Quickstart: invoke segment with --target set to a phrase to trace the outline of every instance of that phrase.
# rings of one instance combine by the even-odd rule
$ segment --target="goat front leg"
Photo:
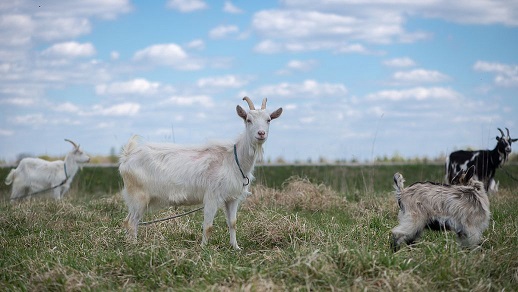
[[[62,194],[61,187],[57,187],[52,190],[53,194],[53,198],[57,200],[60,200],[62,198]]]
[[[237,215],[237,211],[239,203],[239,200],[234,200],[225,202],[225,209],[227,224],[229,229],[230,239],[230,244],[237,250],[241,250],[241,249],[238,245],[236,235]]]
[[[204,203],[204,215],[203,232],[201,245],[202,247],[206,246],[210,237],[213,227],[213,221],[215,216],[217,212],[218,207],[216,202],[208,201]]]

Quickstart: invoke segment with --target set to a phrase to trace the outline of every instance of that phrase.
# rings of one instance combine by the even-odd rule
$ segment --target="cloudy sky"
[[[349,0],[213,1],[191,0],[149,1],[105,0],[21,0],[1,2],[0,8],[0,159],[13,161],[19,153],[63,155],[71,148],[63,138],[75,139],[89,154],[107,154],[112,148],[119,149],[132,134],[139,134],[148,140],[191,144],[234,139],[245,127],[235,111],[236,104],[247,106],[240,98],[248,94],[257,105],[266,96],[270,112],[283,106],[283,116],[272,122],[265,152],[266,158],[304,161],[310,158],[369,160],[378,156],[400,154],[406,157],[424,156],[433,157],[461,148],[494,148],[498,128],[509,128],[513,137],[518,137],[518,2],[505,0],[414,1],[400,0]]]

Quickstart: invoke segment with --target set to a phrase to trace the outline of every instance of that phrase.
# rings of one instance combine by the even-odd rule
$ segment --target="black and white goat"
[[[404,177],[399,173],[394,174],[394,184],[396,199],[399,206],[399,225],[392,229],[392,247],[396,252],[403,243],[410,244],[417,240],[425,228],[437,229],[432,226],[439,227],[443,230],[450,230],[455,232],[461,245],[465,247],[473,247],[480,243],[483,233],[488,226],[490,217],[489,202],[483,183],[473,178],[475,168],[471,167],[467,172],[462,171],[454,178],[456,185],[448,185],[430,182],[417,182],[404,189]]]
[[[254,105],[249,98],[245,97],[250,109],[247,113],[239,104],[236,108],[237,114],[244,122],[245,130],[235,142],[212,143],[196,146],[189,146],[166,143],[140,143],[136,137],[132,137],[124,147],[120,160],[119,169],[124,182],[123,196],[129,211],[124,223],[129,235],[136,238],[139,223],[146,210],[150,207],[190,205],[204,204],[204,219],[201,245],[207,245],[213,226],[213,220],[219,208],[223,207],[225,212],[230,236],[230,244],[236,249],[240,249],[236,239],[237,208],[240,202],[249,194],[248,189],[250,181],[254,179],[252,174],[256,160],[262,156],[263,150],[262,146],[268,138],[270,121],[279,117],[283,111],[281,107],[270,114],[266,109],[266,97],[263,101],[261,109],[255,109]]]
[[[497,189],[497,185],[494,180],[496,169],[503,166],[512,150],[511,147],[512,142],[516,142],[518,139],[512,139],[510,136],[509,131],[506,127],[507,137],[499,127],[498,129],[502,135],[500,137],[496,136],[497,144],[493,150],[485,150],[469,151],[461,150],[453,152],[446,158],[446,172],[445,181],[451,184],[455,174],[462,170],[467,171],[471,166],[475,166],[475,179],[476,179],[484,183],[486,192],[490,190],[494,191]]]

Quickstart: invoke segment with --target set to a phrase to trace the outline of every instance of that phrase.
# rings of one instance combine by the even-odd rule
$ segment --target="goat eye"
[[[249,119],[247,119],[246,122],[250,124],[253,122]]]
[[[267,120],[267,123],[270,123],[271,121],[271,119]]]

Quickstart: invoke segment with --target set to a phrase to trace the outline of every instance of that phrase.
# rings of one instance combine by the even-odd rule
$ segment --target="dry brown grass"
[[[259,207],[281,207],[289,210],[298,209],[312,211],[318,211],[327,210],[331,208],[339,208],[346,204],[346,199],[338,194],[335,190],[323,184],[312,184],[309,179],[295,176],[289,178],[282,186],[281,190],[274,189],[259,185],[253,186],[251,190],[252,194],[243,204],[242,208],[247,209],[255,209]]]

